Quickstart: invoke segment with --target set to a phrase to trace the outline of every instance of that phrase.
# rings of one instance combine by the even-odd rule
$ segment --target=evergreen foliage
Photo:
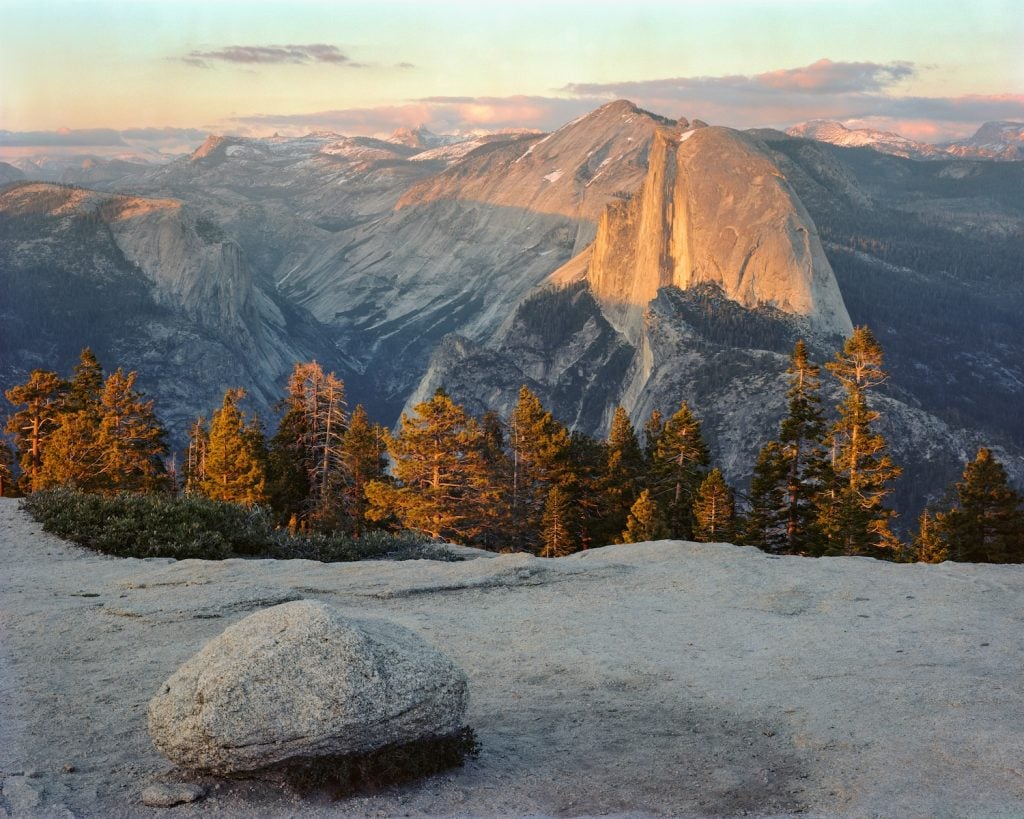
[[[768,441],[759,454],[751,481],[750,510],[744,533],[745,542],[771,552],[798,554],[819,554],[824,550],[817,524],[817,502],[821,493],[831,482],[830,465],[824,445],[827,428],[821,404],[819,368],[810,361],[805,343],[799,339],[794,346],[788,371],[789,379],[787,414],[781,422],[778,441]]]
[[[548,493],[542,519],[542,548],[540,554],[544,557],[560,557],[571,553],[577,549],[574,541],[572,519],[573,515],[572,496],[558,484],[552,486]]]
[[[645,469],[644,459],[635,432],[625,409],[619,405],[615,411],[605,451],[605,466],[601,480],[601,506],[603,519],[599,539],[607,543],[618,541],[626,526],[630,511],[640,491]]]
[[[787,500],[786,489],[789,482],[789,469],[782,445],[777,441],[768,441],[760,451],[753,472],[749,497],[749,509],[745,517],[741,538],[744,544],[754,546],[770,553],[781,553],[787,550],[789,545],[787,526]]]
[[[0,438],[0,497],[7,497],[13,495],[16,489],[13,470],[14,464],[14,453],[7,441]]]
[[[210,424],[205,461],[205,475],[199,486],[201,493],[210,499],[249,506],[257,505],[264,502],[266,479],[261,456],[254,446],[253,437],[249,434],[245,417],[238,405],[246,393],[240,389],[230,389],[225,392],[221,408],[214,412]]]
[[[512,532],[527,549],[537,552],[542,544],[542,519],[550,487],[567,481],[569,462],[570,437],[568,432],[543,406],[539,398],[524,385],[519,392],[518,401],[509,419],[507,439],[509,452],[511,485],[508,491]]]
[[[90,349],[83,350],[70,382],[42,369],[5,393],[15,407],[7,422],[17,453],[0,438],[0,494],[14,494],[16,453],[23,490],[55,488],[34,497],[53,498],[48,515],[81,521],[92,532],[114,508],[97,497],[65,492],[70,488],[105,496],[138,513],[152,532],[114,514],[111,525],[82,538],[112,553],[210,557],[239,554],[347,560],[395,537],[369,527],[384,525],[500,550],[522,547],[549,557],[616,541],[637,542],[667,537],[747,543],[774,553],[870,555],[894,560],[1024,562],[1024,509],[1002,466],[986,447],[966,467],[949,510],[923,510],[912,545],[901,546],[888,528],[893,514],[884,504],[899,473],[874,425],[880,417],[871,395],[886,379],[881,348],[868,329],[860,326],[827,366],[846,393],[830,428],[822,410],[820,373],[800,341],[794,346],[789,369],[788,408],[777,437],[760,449],[744,514],[739,514],[733,492],[719,469],[706,471],[711,458],[698,421],[685,400],[668,420],[655,409],[645,425],[642,446],[623,406],[616,409],[606,441],[564,428],[525,385],[507,420],[490,411],[477,421],[441,390],[406,415],[395,435],[371,421],[361,405],[348,417],[343,383],[313,362],[296,364],[281,406],[281,421],[268,445],[260,418],[247,419],[238,405],[245,393],[229,389],[209,425],[200,417],[191,428],[183,465],[185,506],[202,519],[213,499],[251,508],[219,518],[252,533],[233,514],[260,521],[259,543],[229,543],[219,534],[191,534],[182,512],[157,512],[160,492],[178,489],[166,471],[164,435],[150,400],[135,388],[137,373],[118,370],[107,377]],[[127,492],[147,495],[155,507],[130,507]],[[153,545],[166,534],[174,546]],[[254,509],[268,500],[273,510]]]
[[[387,439],[396,485],[374,480],[367,486],[366,493],[370,504],[368,515],[373,521],[383,521],[394,515],[405,528],[426,533],[433,537],[468,542],[480,533],[483,508],[493,500],[494,490],[489,484],[484,437],[478,423],[440,389],[431,400],[415,405],[412,415],[403,413],[399,435]]]
[[[143,394],[135,389],[137,374],[133,372],[125,373],[119,368],[106,379],[101,399],[101,417],[98,436],[103,466],[103,484],[106,492],[150,492],[166,488],[167,477],[163,461],[168,452],[165,440],[166,433],[155,416],[153,401],[145,399]]]
[[[949,559],[949,551],[943,530],[943,517],[937,517],[930,509],[925,508],[920,515],[918,522],[918,528],[912,542],[913,558],[917,561],[927,563],[939,563]]]
[[[47,439],[60,426],[60,414],[67,385],[55,372],[36,369],[32,371],[27,382],[5,391],[6,399],[16,407],[24,407],[8,417],[6,432],[13,434],[21,475],[18,488],[25,493],[34,491],[43,485],[41,470]]]
[[[576,511],[575,517],[576,533],[575,538],[581,549],[607,545],[602,504],[602,482],[607,460],[604,445],[590,436],[578,430],[570,434],[567,458],[568,470],[562,477],[562,484],[572,496]]]
[[[664,512],[671,537],[681,539],[692,539],[694,524],[692,507],[700,484],[704,477],[704,470],[710,461],[709,451],[702,435],[700,423],[684,399],[680,407],[666,423],[656,445],[650,470],[649,483]]]
[[[64,412],[75,412],[97,407],[101,401],[104,385],[102,366],[91,349],[87,347],[81,351],[79,362],[74,368],[64,405]]]
[[[387,463],[386,455],[385,430],[380,425],[371,422],[363,406],[359,404],[352,413],[347,430],[341,444],[341,455],[348,481],[343,489],[344,505],[356,534],[365,528],[369,502],[366,496],[366,488],[370,482],[384,480]]]
[[[644,427],[644,440],[643,455],[646,472],[650,473],[655,460],[655,454],[659,440],[664,430],[665,422],[663,415],[659,410],[653,409]]]
[[[162,494],[119,494],[106,497],[62,488],[33,493],[23,501],[25,509],[51,533],[93,550],[116,556],[188,558],[215,560],[241,556],[281,559],[306,559],[327,562],[342,562],[372,559],[415,559],[456,560],[451,551],[410,533],[373,532],[357,538],[341,533],[292,536],[285,530],[275,530],[265,511],[194,495],[178,497]]]
[[[957,505],[942,518],[941,531],[949,545],[950,557],[959,561],[993,563],[1024,562],[1024,510],[1021,496],[1009,486],[1005,469],[987,448],[980,448],[974,461],[967,464],[961,481],[956,484]]]
[[[200,415],[193,423],[189,430],[189,440],[185,454],[184,483],[184,490],[187,495],[197,495],[202,494],[202,485],[206,478],[206,457],[208,448],[209,438],[206,419]]]
[[[622,532],[621,539],[622,543],[636,543],[663,539],[668,536],[668,530],[661,511],[648,489],[643,489],[631,508],[627,521],[626,529]]]
[[[895,513],[883,503],[891,491],[891,483],[901,472],[888,454],[886,441],[873,427],[880,414],[869,407],[868,394],[885,381],[887,376],[882,366],[883,351],[868,328],[858,326],[833,361],[826,365],[846,391],[846,398],[838,407],[839,416],[830,433],[833,464],[832,486],[828,491],[819,493],[818,521],[824,535],[826,551],[833,554],[874,555],[893,554],[898,544],[890,529],[890,522]]]
[[[736,536],[736,521],[734,493],[725,481],[720,469],[714,468],[700,484],[693,506],[694,528],[693,539],[699,542],[731,542]]]

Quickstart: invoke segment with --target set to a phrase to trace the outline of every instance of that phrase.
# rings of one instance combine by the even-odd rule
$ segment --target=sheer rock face
[[[168,679],[149,704],[149,731],[156,747],[180,767],[224,773],[255,770],[290,759],[362,753],[423,738],[449,735],[463,725],[468,699],[466,675],[445,656],[405,628],[385,621],[347,620],[322,603],[297,601],[263,610],[226,629]]]
[[[811,329],[826,335],[845,335],[852,331],[851,322],[813,222],[768,153],[756,141],[728,128],[710,127],[681,132],[659,131],[652,144],[647,175],[639,192],[630,201],[611,204],[602,216],[585,276],[613,324],[635,343],[640,329],[640,314],[664,286],[676,286],[683,289],[708,282],[720,286],[727,297],[747,308],[769,306],[806,319]],[[563,280],[573,275],[567,271],[554,277]],[[577,274],[584,264],[575,263]]]

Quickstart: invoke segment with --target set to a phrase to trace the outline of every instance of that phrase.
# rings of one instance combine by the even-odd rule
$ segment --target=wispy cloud
[[[765,95],[767,99],[774,95],[785,94],[818,96],[823,95],[878,92],[914,75],[917,71],[912,63],[899,61],[884,64],[868,62],[835,62],[825,58],[807,66],[777,70],[754,75],[737,75],[682,77],[637,81],[602,83],[571,83],[561,90],[575,96],[592,97],[615,97],[630,96],[685,99],[710,93],[727,92]]]
[[[659,113],[688,116],[737,127],[783,127],[805,120],[819,118],[847,121],[871,118],[894,126],[901,122],[921,136],[937,140],[969,134],[983,121],[1001,119],[1024,119],[1024,96],[1015,94],[948,97],[909,96],[897,93],[899,84],[920,74],[919,67],[910,62],[839,62],[823,59],[809,65],[749,75],[681,77],[612,83],[571,83],[561,92],[597,103],[622,96]]]
[[[235,45],[209,50],[193,50],[179,60],[189,66],[200,68],[210,68],[217,62],[246,65],[283,64],[324,64],[354,68],[366,67],[363,63],[356,62],[334,45],[318,43],[302,45]]]
[[[137,151],[145,154],[178,153],[193,149],[207,136],[207,132],[201,129],[169,127],[159,128],[148,127],[118,130],[110,129],[63,129],[48,131],[12,131],[0,130],[0,152],[13,152],[19,155],[35,152],[51,152],[64,154],[93,153],[100,155],[128,153]]]
[[[497,130],[508,128],[532,128],[548,131],[593,108],[591,100],[535,96],[485,97],[428,97],[393,106],[341,109],[302,114],[261,114],[236,118],[232,121],[239,127],[256,132],[274,130],[284,133],[298,134],[314,130],[330,130],[346,134],[386,134],[400,127],[415,127],[421,125],[438,132],[467,131],[476,129]]]
[[[119,131],[109,129],[61,129],[53,131],[0,131],[0,147],[84,147],[93,146],[102,147],[127,146]]]

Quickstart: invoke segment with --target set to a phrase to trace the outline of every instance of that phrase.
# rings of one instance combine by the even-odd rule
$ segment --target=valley
[[[784,410],[785,370],[793,341],[804,337],[818,362],[829,359],[855,325],[869,325],[883,344],[891,377],[880,393],[881,424],[904,470],[895,503],[907,517],[944,491],[979,445],[992,446],[1018,484],[1024,476],[1024,428],[1016,409],[1024,392],[1022,241],[1024,234],[1024,163],[944,156],[921,161],[764,130],[744,132],[659,116],[619,99],[548,134],[519,131],[452,140],[411,130],[387,140],[316,132],[300,138],[212,137],[191,155],[163,164],[90,170],[72,185],[22,180],[11,170],[0,196],[0,385],[7,389],[36,367],[68,369],[83,346],[92,346],[103,360],[136,370],[180,446],[190,420],[209,412],[228,386],[245,386],[254,409],[268,419],[294,361],[314,359],[344,379],[350,398],[385,424],[441,386],[472,411],[509,411],[524,383],[569,427],[603,436],[619,403],[639,428],[653,408],[669,412],[685,397],[703,420],[710,445],[730,481],[743,487],[759,446],[772,435]]]

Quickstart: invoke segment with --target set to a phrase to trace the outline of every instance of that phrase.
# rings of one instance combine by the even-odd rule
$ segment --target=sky
[[[398,127],[424,126],[442,132],[515,128],[550,130],[612,99],[625,98],[659,114],[737,127],[784,127],[813,118],[837,119],[853,127],[877,127],[931,142],[970,135],[984,120],[1024,120],[1024,3],[1019,0],[843,0],[713,0],[635,1],[401,2],[173,0],[0,0],[0,148],[14,151],[128,149],[174,152],[193,148],[206,134],[291,135],[323,129],[351,135],[386,135]]]

